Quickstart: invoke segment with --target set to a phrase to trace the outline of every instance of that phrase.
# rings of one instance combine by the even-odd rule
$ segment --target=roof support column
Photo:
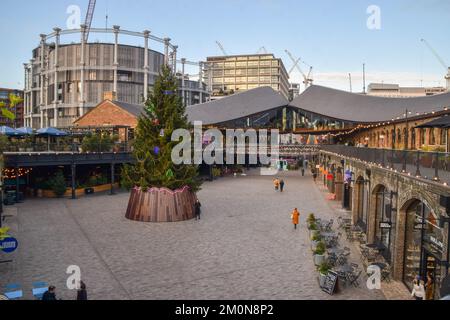
[[[200,104],[203,103],[203,62],[199,62],[199,83],[198,81],[199,89],[199,102]]]
[[[118,81],[118,64],[119,66],[118,59],[118,39],[120,30],[120,26],[114,25],[116,26],[113,26],[115,38],[114,49],[114,60],[113,64],[114,72],[113,94],[116,98],[117,100],[117,93],[118,87],[117,89]]]
[[[81,57],[80,66],[81,70],[80,79],[80,89],[79,87],[80,92],[79,113],[80,117],[84,115],[84,106],[86,101],[85,96],[85,67],[86,65],[85,60],[86,34],[86,29],[87,29],[86,25],[81,25]]]
[[[45,45],[46,37],[45,33],[40,35],[41,39],[40,60],[40,102],[40,128],[44,128],[44,115],[43,111],[44,105],[44,86],[45,78],[44,74],[45,70]]]
[[[184,57],[182,60],[181,58],[182,70],[182,97],[183,105],[187,106],[186,105],[186,101],[185,86],[185,68],[186,60]]]
[[[58,105],[59,101],[58,96],[58,65],[59,53],[60,35],[61,29],[59,28],[54,28],[53,30],[55,31],[56,35],[55,43],[54,60],[54,101],[53,99],[54,107],[54,127],[58,127]]]
[[[146,102],[148,98],[149,75],[149,41],[150,31],[146,30],[143,32],[145,41],[144,46],[144,102]]]
[[[168,38],[165,38],[164,41],[164,46],[165,64],[167,67],[169,64],[169,50],[170,40],[172,39]]]

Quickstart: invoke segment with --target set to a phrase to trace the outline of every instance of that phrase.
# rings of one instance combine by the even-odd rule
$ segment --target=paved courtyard
[[[385,299],[380,291],[368,291],[363,281],[360,289],[350,288],[332,297],[322,292],[319,288],[305,222],[307,215],[312,212],[323,219],[337,218],[336,212],[325,199],[324,193],[315,186],[311,177],[302,177],[297,173],[290,173],[283,176],[287,184],[285,194],[275,193],[271,177],[251,176],[226,178],[204,185],[199,197],[203,205],[203,214],[201,222],[191,221],[169,224],[148,224],[129,221],[124,218],[129,194],[95,196],[76,200],[30,200],[15,207],[6,208],[13,217],[7,219],[20,243],[20,250],[12,256],[14,264],[0,265],[0,286],[10,283],[21,283],[27,299],[31,299],[32,282],[43,281],[56,285],[58,295],[64,299],[74,299],[76,293],[66,289],[66,268],[70,265],[77,265],[81,268],[83,280],[87,283],[89,299],[194,299],[313,299]],[[296,206],[302,214],[300,230],[295,231],[290,220],[291,212]],[[359,257],[355,254],[355,263]]]

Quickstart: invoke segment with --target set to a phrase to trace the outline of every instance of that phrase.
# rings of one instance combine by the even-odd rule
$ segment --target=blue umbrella
[[[37,134],[43,136],[66,136],[69,134],[65,132],[57,129],[55,128],[44,128],[37,131]]]
[[[27,127],[23,127],[16,130],[21,133],[23,135],[33,135],[34,131],[32,128]]]
[[[50,151],[50,137],[63,137],[68,135],[68,133],[59,130],[55,128],[50,128],[43,128],[37,131],[37,135],[42,136],[47,136],[48,140],[48,151]]]
[[[12,128],[5,126],[1,126],[0,129],[0,134],[8,136],[20,136],[21,134],[20,132]]]

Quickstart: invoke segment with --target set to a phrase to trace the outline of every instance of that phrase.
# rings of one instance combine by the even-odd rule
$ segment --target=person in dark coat
[[[196,220],[200,220],[201,218],[201,204],[199,200],[197,198],[195,205],[195,214]]]
[[[85,283],[82,281],[80,281],[80,288],[77,292],[77,301],[86,301],[88,300],[87,296],[87,292]]]
[[[283,192],[284,190],[285,184],[284,180],[281,180],[280,183],[280,191]]]
[[[42,299],[42,301],[55,301],[57,300],[55,290],[56,292],[56,288],[54,286],[50,286],[47,291],[43,294]]]

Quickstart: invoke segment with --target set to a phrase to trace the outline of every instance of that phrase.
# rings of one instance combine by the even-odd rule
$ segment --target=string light
[[[32,168],[28,169],[23,168],[19,168],[17,173],[15,168],[13,169],[9,169],[5,168],[4,170],[3,168],[3,175],[5,179],[14,179],[22,177],[27,175],[32,172],[33,169]]]

